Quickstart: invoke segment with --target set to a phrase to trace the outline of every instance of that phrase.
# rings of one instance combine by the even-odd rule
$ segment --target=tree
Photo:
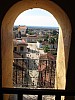
[[[43,47],[44,51],[44,52],[48,52],[50,48],[48,47],[50,46],[46,45]]]
[[[40,43],[42,43],[42,39],[39,38],[37,41]]]
[[[27,26],[26,32],[27,34],[29,30]]]
[[[52,44],[53,44],[53,48],[54,50],[55,39],[56,38],[52,37],[50,38],[49,39],[49,43]]]
[[[26,31],[26,33],[30,35],[34,35],[34,32],[33,32],[27,28]]]
[[[55,30],[53,30],[53,34],[56,35],[57,33],[57,31]]]
[[[56,34],[55,37],[55,42],[58,43],[58,34]]]
[[[49,35],[47,32],[44,39],[44,41],[48,41]]]

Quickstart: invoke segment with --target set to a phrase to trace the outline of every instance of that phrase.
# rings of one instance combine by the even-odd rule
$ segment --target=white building
[[[21,37],[24,36],[25,36],[27,27],[25,26],[19,26],[18,28],[18,32],[21,33]]]
[[[25,57],[26,56],[27,48],[28,44],[26,43],[24,39],[13,39],[13,51],[16,52],[17,52],[21,54]]]

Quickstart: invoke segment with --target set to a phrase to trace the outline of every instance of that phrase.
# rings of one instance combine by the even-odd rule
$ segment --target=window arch
[[[1,38],[2,48],[1,46],[2,50],[2,86],[5,87],[12,87],[12,67],[13,63],[12,65],[13,55],[13,51],[12,34],[12,28],[15,20],[20,13],[28,9],[37,8],[41,8],[46,10],[53,14],[53,15],[56,19],[58,22],[60,29],[59,27],[59,31],[60,35],[59,33],[58,46],[57,56],[56,71],[56,88],[63,89],[65,89],[66,79],[66,74],[68,61],[69,51],[71,35],[71,25],[68,17],[64,11],[57,5],[51,1],[47,0],[37,0],[39,1],[34,0],[30,1],[31,0],[24,1],[26,0],[23,0],[15,4],[9,9],[4,18],[2,22],[1,31],[2,36]]]

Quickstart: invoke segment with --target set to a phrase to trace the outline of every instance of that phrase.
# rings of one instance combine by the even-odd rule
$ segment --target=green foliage
[[[34,35],[34,33],[32,32],[30,32],[27,34]]]
[[[55,43],[55,39],[56,38],[53,37],[49,38],[48,42],[49,40],[49,43],[54,44]]]
[[[53,44],[53,48],[54,50],[54,45],[56,41],[54,37],[50,37],[52,38],[49,38],[48,42],[51,44]]]
[[[34,32],[30,31],[27,27],[26,32],[26,33],[30,35],[34,35]]]
[[[53,34],[56,35],[57,33],[57,31],[55,30],[53,30]]]
[[[28,27],[26,30],[26,33],[28,33],[29,29],[28,31]]]
[[[58,34],[56,34],[55,37],[55,42],[58,43]]]
[[[37,41],[40,43],[42,43],[42,39],[39,38]]]
[[[48,41],[49,35],[47,32],[44,39],[44,41]]]
[[[43,47],[44,51],[44,52],[48,52],[50,49],[48,45],[46,45]]]

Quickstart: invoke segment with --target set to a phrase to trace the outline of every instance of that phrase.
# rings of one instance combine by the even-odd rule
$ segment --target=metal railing
[[[21,58],[14,58],[13,67],[13,85],[16,87],[20,87],[20,86],[24,87],[28,87],[33,88],[33,87],[40,88],[54,88],[55,80],[55,74],[56,62],[55,60],[43,59],[35,59]]]
[[[16,81],[15,80],[16,84],[17,85],[18,85],[18,81],[17,81],[18,80],[18,76],[16,75],[18,75],[17,71],[19,70],[21,73],[21,77],[22,81],[21,79],[22,85],[22,87],[19,87],[19,89],[17,86],[14,87],[17,87],[17,88],[4,88],[5,87],[1,88],[0,89],[0,98],[3,98],[0,100],[4,100],[4,94],[10,94],[17,95],[17,99],[15,100],[25,100],[23,99],[24,95],[37,95],[37,96],[36,100],[43,100],[43,95],[51,95],[56,97],[52,100],[61,100],[61,96],[75,96],[75,90],[63,90],[51,89],[50,87],[46,88],[41,87],[41,85],[38,86],[40,87],[32,88],[28,88],[29,87],[29,83],[25,84],[24,82],[24,78],[23,75],[25,75],[26,71],[29,75],[29,71],[28,68],[31,70],[35,69],[36,70],[35,66],[34,68],[33,66],[36,64],[36,59],[27,59],[27,60],[24,58],[19,59],[15,58],[14,60],[16,60],[16,64],[15,61],[14,61],[13,65],[15,69],[16,77],[17,80]],[[39,74],[41,71],[41,63],[45,62],[45,66],[46,64],[45,68],[47,72],[49,70],[46,68],[49,68],[50,73],[53,73],[55,70],[55,60],[54,62],[50,60],[44,59],[45,60],[41,59],[39,62],[39,66],[40,70],[39,68]],[[33,64],[31,65],[34,65],[31,67],[29,64],[30,60]],[[49,83],[51,86],[50,80]],[[50,74],[51,76],[54,74]],[[31,69],[32,67],[34,69]],[[20,64],[19,62],[20,60]],[[33,78],[32,76],[31,78]],[[30,98],[29,100],[31,100]],[[49,65],[51,66],[48,66]],[[40,84],[40,81],[39,82]],[[34,84],[33,85],[34,87]],[[27,84],[27,87],[26,86]]]
[[[16,100],[24,100],[23,98],[25,97],[23,96],[30,95],[35,95],[33,96],[37,95],[37,96],[36,100],[44,100],[43,97],[44,96],[48,95],[50,96],[54,96],[54,98],[50,100],[53,100],[61,100],[61,96],[73,96],[75,95],[75,91],[73,90],[58,90],[54,89],[55,79],[55,74],[56,62],[55,60],[45,59],[38,59],[22,58],[14,58],[13,67],[13,72],[15,72],[14,77],[15,75],[15,80],[13,81],[14,83],[14,87],[18,87],[16,88],[4,88],[0,89],[0,93],[3,95],[4,94],[17,94],[17,98]],[[33,99],[27,99],[26,97],[26,100],[35,100]],[[49,100],[51,99],[49,98],[48,100]],[[19,76],[20,74],[20,78]],[[37,82],[36,80],[37,78]],[[46,98],[44,99],[46,100]],[[36,76],[38,77],[35,77]]]
[[[37,95],[38,95],[38,96],[37,100],[42,100],[42,95],[55,95],[55,100],[61,100],[61,96],[75,96],[75,90],[63,90],[49,89],[31,89],[17,88],[0,88],[0,98],[2,95],[2,99],[0,100],[4,100],[3,95],[4,94],[17,94],[17,98],[18,96],[17,100],[23,100],[23,94]]]

